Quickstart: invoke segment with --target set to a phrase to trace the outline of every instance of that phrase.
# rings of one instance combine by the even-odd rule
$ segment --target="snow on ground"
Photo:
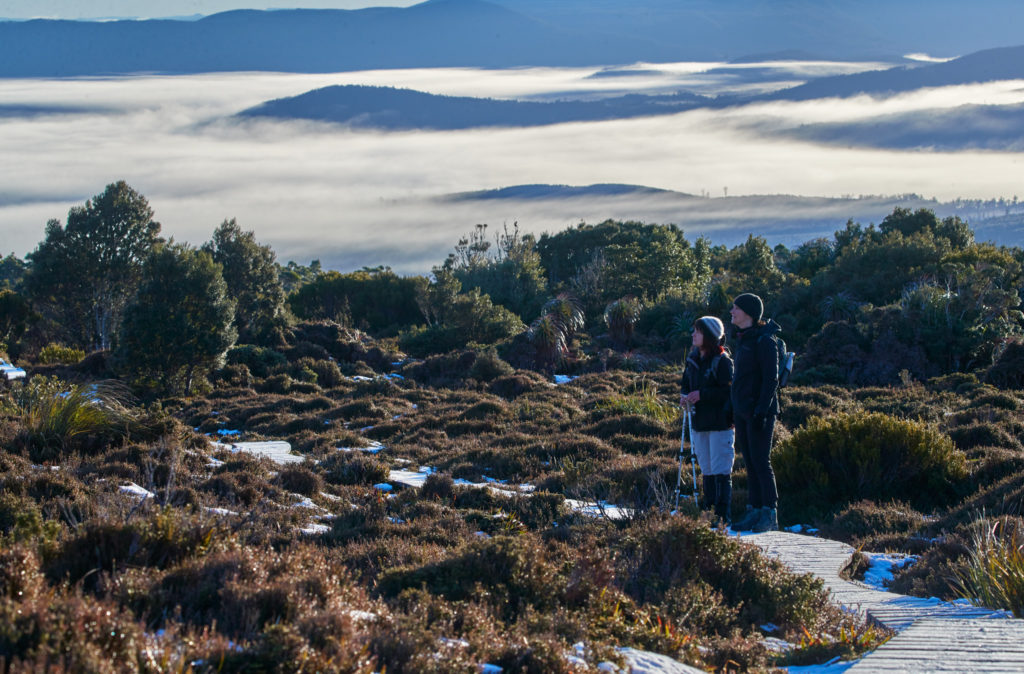
[[[138,485],[133,483],[129,483],[120,487],[119,491],[141,499],[154,498],[155,494]]]
[[[240,513],[233,511],[224,508],[214,507],[207,507],[203,509],[210,513],[223,516],[236,516]]]
[[[554,381],[556,385],[566,384],[571,382],[577,378],[577,376],[563,375],[554,375]]]
[[[311,522],[305,527],[297,529],[301,532],[308,535],[320,535],[330,531],[330,527],[326,525],[318,523],[313,523]]]
[[[584,515],[596,517],[605,517],[612,520],[625,519],[632,515],[632,511],[626,508],[608,503],[604,501],[595,502],[570,499],[565,499],[565,502],[570,509]]]
[[[889,583],[893,580],[895,571],[911,565],[917,561],[918,556],[895,553],[861,553],[867,558],[869,565],[864,577],[864,583],[877,590],[886,590]]]
[[[375,441],[371,441],[370,445],[366,447],[338,447],[337,450],[344,452],[352,452],[356,451],[371,454],[376,454],[386,449],[386,446],[379,442]]]
[[[840,674],[846,671],[858,662],[857,660],[851,661],[840,661],[837,655],[837,657],[821,665],[799,666],[791,666],[787,668],[788,674]]]
[[[26,371],[2,360],[0,360],[0,375],[9,380],[24,378],[26,375]]]
[[[297,455],[291,454],[291,444],[285,441],[269,441],[267,442],[250,442],[228,443],[212,442],[211,445],[216,449],[229,451],[233,453],[243,452],[258,456],[269,458],[279,465],[283,465],[303,462],[304,457]]]
[[[664,655],[628,648],[617,649],[626,661],[629,674],[703,674],[703,670],[686,665]],[[606,668],[602,671],[616,671]]]

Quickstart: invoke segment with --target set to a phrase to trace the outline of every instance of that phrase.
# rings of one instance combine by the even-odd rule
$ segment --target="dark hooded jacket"
[[[745,330],[736,331],[733,350],[734,370],[731,395],[733,412],[737,419],[748,420],[755,416],[777,415],[779,411],[778,395],[778,350],[775,337],[781,331],[781,327],[769,318],[765,324],[752,326]]]
[[[700,400],[693,406],[692,429],[699,432],[728,430],[732,425],[730,392],[733,375],[733,363],[727,352],[718,357],[702,358],[699,349],[693,349],[687,359],[683,374],[682,393],[686,394],[696,390],[700,390]]]

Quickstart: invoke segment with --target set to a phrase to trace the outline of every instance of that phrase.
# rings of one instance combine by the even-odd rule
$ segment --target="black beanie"
[[[759,322],[763,316],[764,308],[763,302],[757,295],[750,293],[744,293],[739,295],[733,300],[733,304],[739,308],[751,317],[755,324]]]

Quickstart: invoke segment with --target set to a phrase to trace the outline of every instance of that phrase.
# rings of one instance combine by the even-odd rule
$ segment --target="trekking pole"
[[[697,458],[693,442],[692,411],[690,405],[686,405],[687,412],[685,417],[684,422],[689,428],[690,444],[690,455],[693,484],[693,499],[695,506],[699,509],[699,502],[697,478]]]
[[[684,405],[682,409],[682,430],[679,457],[679,463],[677,477],[677,483],[675,491],[674,507],[674,511],[678,513],[678,505],[681,488],[682,473],[683,465],[686,429],[686,409]]]
[[[690,424],[690,409],[689,405],[684,405],[682,413],[682,425],[681,440],[679,456],[679,464],[677,476],[677,484],[675,494],[675,509],[678,513],[678,504],[681,490],[683,463],[685,455],[685,448],[687,429]],[[693,470],[693,497],[695,505],[699,507],[697,490],[695,458],[692,445],[692,429],[690,434],[691,444],[691,462]]]

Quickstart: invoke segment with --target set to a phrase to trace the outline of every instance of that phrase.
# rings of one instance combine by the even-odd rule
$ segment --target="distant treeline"
[[[677,226],[612,220],[534,237],[513,226],[494,233],[481,224],[454,245],[452,253],[425,276],[400,276],[385,266],[345,273],[323,270],[318,263],[279,265],[272,250],[232,220],[224,221],[200,248],[164,240],[147,200],[122,181],[69,212],[66,224],[51,219],[37,248],[23,260],[12,255],[0,260],[0,352],[30,362],[69,352],[105,351],[118,374],[144,390],[190,389],[223,364],[226,352],[238,343],[272,348],[283,345],[298,322],[330,322],[371,333],[417,358],[464,348],[496,348],[503,358],[520,367],[576,372],[608,366],[609,360],[639,369],[677,363],[685,352],[693,319],[706,313],[726,317],[733,296],[743,292],[757,292],[799,356],[797,376],[809,383],[887,384],[952,372],[990,368],[1006,345],[1024,332],[1021,296],[1024,250],[976,242],[971,227],[958,217],[937,218],[931,210],[896,209],[876,227],[851,222],[833,235],[788,248],[752,235],[736,247],[716,246],[703,237],[691,242]]]

